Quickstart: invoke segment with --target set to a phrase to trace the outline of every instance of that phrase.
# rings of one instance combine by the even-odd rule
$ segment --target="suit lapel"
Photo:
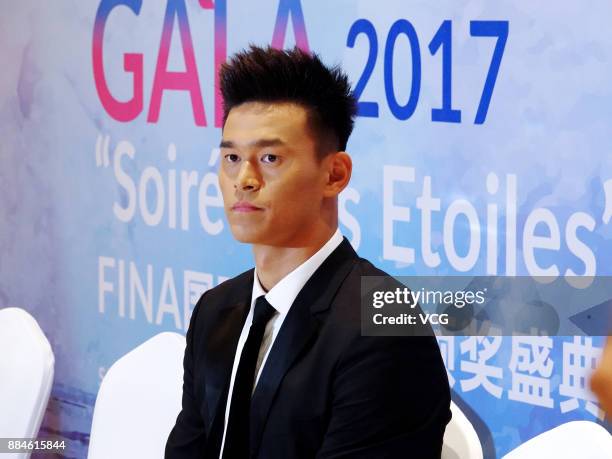
[[[210,434],[210,429],[217,414],[224,416],[225,401],[235,354],[239,338],[250,307],[250,298],[252,289],[253,271],[252,269],[249,276],[245,276],[244,285],[235,287],[234,291],[241,292],[247,292],[243,298],[239,299],[234,298],[229,300],[227,304],[217,308],[217,317],[211,317],[210,323],[215,324],[208,335],[205,346],[204,371],[206,387],[205,391],[208,410],[208,434]]]
[[[336,248],[311,277],[299,293],[291,307],[274,342],[261,374],[251,401],[250,440],[255,452],[258,450],[266,420],[275,395],[284,376],[298,356],[307,349],[316,337],[322,323],[314,315],[328,309],[335,294],[341,284],[352,268],[357,256],[345,237],[341,244]]]

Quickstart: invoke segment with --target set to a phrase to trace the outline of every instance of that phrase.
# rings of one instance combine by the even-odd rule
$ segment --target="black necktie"
[[[253,319],[248,336],[242,351],[233,387],[223,454],[223,459],[241,459],[249,457],[249,433],[250,405],[255,375],[256,364],[266,325],[275,311],[263,295],[257,298],[254,310]]]

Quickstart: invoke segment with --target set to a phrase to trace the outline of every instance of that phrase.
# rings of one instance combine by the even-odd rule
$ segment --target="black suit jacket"
[[[319,458],[403,458],[426,459],[439,458],[445,426],[450,419],[450,394],[447,377],[436,340],[433,336],[415,337],[361,337],[360,318],[360,276],[365,275],[386,275],[366,260],[359,258],[345,238],[307,282],[296,298],[273,344],[252,398],[250,426],[251,438],[251,457],[268,459]],[[194,308],[186,339],[182,409],[168,438],[165,453],[165,459],[218,458],[229,382],[236,347],[250,304],[254,270],[252,269],[204,293]]]

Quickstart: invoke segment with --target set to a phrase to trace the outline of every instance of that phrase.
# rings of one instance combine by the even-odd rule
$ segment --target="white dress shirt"
[[[308,280],[324,261],[338,246],[342,242],[343,236],[338,228],[331,238],[312,256],[284,277],[266,293],[260,283],[255,268],[250,308],[238,342],[233,364],[228,395],[225,410],[225,417],[222,442],[219,457],[222,457],[231,402],[234,382],[241,354],[249,332],[253,317],[255,301],[264,294],[266,299],[276,311],[266,326],[258,356],[255,372],[256,376],[253,387],[254,390],[271,348],[286,317],[295,299]]]

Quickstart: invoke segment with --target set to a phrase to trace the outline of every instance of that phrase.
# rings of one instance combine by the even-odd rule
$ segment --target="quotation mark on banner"
[[[612,216],[612,179],[608,179],[604,184],[604,191],[605,199],[604,212],[602,218],[603,223],[607,224]]]
[[[96,167],[108,167],[110,163],[109,156],[109,149],[110,135],[104,135],[98,134],[96,142],[95,151]]]

